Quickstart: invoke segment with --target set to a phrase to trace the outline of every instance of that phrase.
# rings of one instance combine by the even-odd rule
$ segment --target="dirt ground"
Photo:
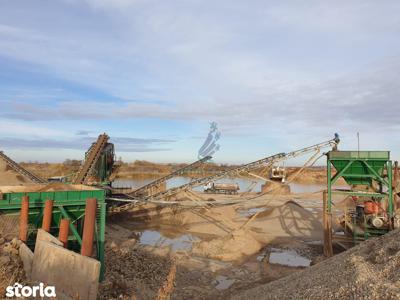
[[[212,203],[199,207],[179,207],[148,204],[139,205],[127,212],[116,213],[108,218],[107,242],[132,249],[141,249],[159,257],[173,259],[176,263],[176,272],[175,287],[171,295],[171,299],[211,299],[228,298],[242,291],[258,286],[299,271],[304,268],[269,263],[269,254],[274,248],[293,251],[306,258],[312,263],[321,260],[322,251],[321,200],[321,193],[290,195],[265,195],[252,201],[241,202],[240,196],[212,195],[215,202],[228,198],[237,203],[221,206]],[[164,270],[168,270],[168,264],[165,264]]]
[[[100,285],[98,296],[99,299],[119,299],[123,298],[130,299],[154,299],[168,295],[169,291],[163,290],[163,286],[168,285],[168,279],[172,276],[171,280],[175,280],[174,261],[170,257],[157,255],[143,249],[132,247],[134,245],[126,245],[119,246],[115,243],[107,243],[106,248],[106,275],[105,279]]]
[[[5,299],[5,295],[6,287],[12,285],[17,282],[23,285],[26,281],[25,274],[23,267],[22,262],[19,257],[18,251],[19,245],[18,240],[14,239],[10,241],[0,236],[0,299]]]
[[[23,185],[32,184],[30,180],[21,175],[17,173],[2,160],[0,158],[0,186],[5,185]]]
[[[101,284],[99,290],[99,299],[180,299],[228,299],[235,296],[247,298],[258,298],[265,293],[262,289],[267,284],[294,273],[308,272],[307,264],[313,264],[322,261],[322,192],[293,194],[275,188],[274,192],[262,194],[250,193],[235,195],[211,195],[195,192],[178,195],[179,204],[151,203],[138,204],[127,211],[113,211],[108,218],[106,232],[106,269],[105,280]],[[23,191],[27,189],[38,191],[46,191],[83,188],[60,184],[36,185],[27,187],[28,183],[4,165],[4,170],[0,171],[0,185],[5,181],[7,191]],[[325,183],[325,170],[321,168],[312,168],[297,176],[298,168],[288,168],[289,180],[306,184]],[[3,277],[2,285],[9,281],[5,274],[16,274],[14,280],[24,280],[20,263],[16,258],[9,259],[5,258],[0,270]],[[50,173],[48,168],[58,169],[50,164],[25,164],[26,168],[42,176]],[[305,265],[283,262],[274,262],[272,258],[276,254],[293,255],[295,260],[306,261]],[[146,163],[135,167],[148,168],[160,172],[164,170]],[[16,250],[7,251],[9,256]],[[124,172],[132,171],[128,167]],[[64,168],[63,172],[71,171]]]
[[[296,274],[293,274],[281,279],[249,290],[235,295],[232,299],[348,299],[400,299],[400,275],[399,271],[400,263],[400,230],[396,230],[383,236],[366,241],[357,246]]]

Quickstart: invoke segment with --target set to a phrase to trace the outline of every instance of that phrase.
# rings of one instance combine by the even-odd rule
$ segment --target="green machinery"
[[[107,143],[102,150],[99,158],[95,164],[92,175],[94,175],[99,181],[102,185],[108,185],[109,183],[109,179],[111,175],[114,170],[115,164],[114,166],[115,161],[114,144],[110,143]],[[87,159],[91,149],[89,149],[85,154],[85,160]]]
[[[392,184],[392,164],[389,151],[329,151],[327,155],[327,190],[324,194],[324,252],[326,256],[333,256],[332,245],[334,241],[345,248],[372,237],[384,234],[393,229],[397,221],[395,217],[395,205]],[[349,185],[351,189],[336,189],[332,187],[342,178]],[[337,224],[332,225],[332,219],[338,220]],[[336,204],[341,203],[340,208],[332,202],[334,198]]]
[[[72,180],[72,183],[77,184],[87,184],[100,186],[109,185],[109,180],[112,173],[119,166],[115,164],[115,158],[114,145],[108,142],[109,138],[107,134],[104,133],[99,135],[97,141],[93,143],[85,154],[85,159],[78,172],[77,172]]]
[[[67,248],[79,251],[82,243],[83,223],[85,214],[86,200],[89,198],[96,198],[98,207],[97,212],[97,220],[95,228],[96,255],[101,264],[101,271],[100,280],[104,275],[104,251],[106,211],[105,194],[104,190],[81,186],[81,190],[56,191],[40,192],[30,192],[26,191],[16,192],[6,192],[0,193],[0,217],[11,219],[12,218],[18,220],[21,207],[22,197],[29,196],[29,217],[28,246],[33,246],[35,241],[37,229],[41,228],[44,209],[46,200],[54,200],[53,207],[52,223],[50,232],[55,236],[58,236],[60,222],[62,218],[70,220],[70,234]]]

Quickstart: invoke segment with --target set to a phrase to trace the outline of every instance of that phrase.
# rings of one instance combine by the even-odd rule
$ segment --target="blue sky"
[[[215,162],[242,163],[280,152],[293,150],[330,139],[336,131],[342,136],[342,149],[356,149],[356,133],[360,131],[362,148],[366,150],[391,150],[393,159],[400,158],[399,124],[400,98],[400,1],[227,1],[184,0],[178,1],[135,0],[65,0],[37,1],[1,0],[0,5],[0,148],[18,161],[62,161],[67,158],[81,159],[90,142],[100,133],[107,132],[116,145],[117,155],[128,161],[140,159],[162,162],[189,162],[196,159],[197,152],[207,135],[210,122],[217,121],[221,134],[221,149],[215,156]]]

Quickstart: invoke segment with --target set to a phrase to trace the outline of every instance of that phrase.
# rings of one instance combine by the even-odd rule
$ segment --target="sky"
[[[0,149],[17,161],[38,161],[61,162],[67,159],[82,159],[85,152],[100,133],[107,132],[115,146],[117,156],[128,162],[138,159],[159,162],[190,162],[197,159],[197,153],[207,136],[211,122],[216,122],[221,133],[220,149],[213,160],[220,163],[243,163],[277,153],[291,151],[331,139],[336,131],[341,137],[340,150],[357,150],[357,132],[360,133],[361,150],[390,150],[394,159],[400,159],[399,119],[400,101],[400,0],[279,1],[189,0],[0,0]]]

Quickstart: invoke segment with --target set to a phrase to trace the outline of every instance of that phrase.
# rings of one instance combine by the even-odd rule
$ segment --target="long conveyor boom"
[[[207,156],[197,161],[179,169],[167,175],[157,179],[145,185],[130,193],[127,193],[128,195],[133,196],[139,195],[146,191],[147,191],[154,187],[159,186],[159,185],[176,176],[184,174],[187,171],[194,168],[194,167],[211,159],[213,157],[209,156]]]
[[[102,150],[103,150],[107,143],[109,139],[108,135],[104,133],[104,134],[99,135],[97,142],[91,147],[87,156],[83,164],[78,172],[75,177],[73,181],[74,184],[84,184],[98,161],[101,155]]]
[[[47,181],[32,173],[27,170],[13,160],[3,153],[3,151],[0,151],[0,158],[4,160],[8,166],[10,166],[13,170],[31,180],[32,182],[40,184],[41,183],[46,183]]]
[[[145,201],[152,199],[167,197],[178,193],[184,190],[187,190],[196,186],[203,185],[216,180],[234,175],[243,172],[247,172],[253,169],[257,168],[261,166],[271,165],[274,163],[292,158],[309,153],[314,151],[318,151],[322,148],[330,146],[336,147],[339,142],[339,137],[336,133],[334,138],[330,140],[307,147],[296,150],[291,152],[285,153],[281,153],[277,154],[243,165],[237,167],[214,175],[194,180],[186,184],[176,187],[170,189],[166,191],[162,192],[142,198],[129,197],[136,200]],[[129,204],[124,206],[130,206]]]

